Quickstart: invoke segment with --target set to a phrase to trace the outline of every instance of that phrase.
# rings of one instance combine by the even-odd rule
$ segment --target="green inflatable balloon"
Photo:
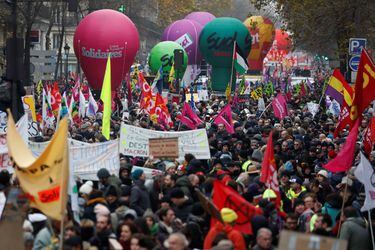
[[[151,49],[149,61],[149,65],[152,73],[156,74],[161,67],[162,67],[164,75],[168,75],[169,74],[174,61],[174,52],[177,48],[177,50],[182,50],[184,54],[183,57],[183,62],[182,69],[178,70],[175,69],[175,77],[182,79],[185,72],[187,66],[188,58],[186,51],[184,50],[182,46],[175,42],[169,41],[164,41],[157,44]]]
[[[206,61],[212,65],[212,90],[224,92],[230,80],[232,65],[234,42],[236,42],[237,47],[242,57],[246,59],[251,49],[252,40],[248,30],[244,24],[238,19],[226,17],[217,18],[207,24],[203,29],[200,35],[199,44],[199,48]],[[235,77],[235,71],[232,76]]]

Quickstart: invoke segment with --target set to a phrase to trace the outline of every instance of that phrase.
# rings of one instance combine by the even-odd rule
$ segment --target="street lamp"
[[[65,57],[66,58],[65,65],[65,78],[67,84],[68,82],[68,61],[70,46],[66,43],[64,47]]]

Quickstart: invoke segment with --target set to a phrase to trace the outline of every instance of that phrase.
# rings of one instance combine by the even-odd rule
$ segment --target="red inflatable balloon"
[[[275,34],[275,38],[274,42],[276,49],[280,51],[284,51],[287,55],[289,53],[292,47],[292,43],[291,39],[286,31],[280,30],[281,29],[276,29]]]
[[[125,15],[117,11],[105,9],[93,12],[88,15],[81,21],[76,30],[74,37],[74,51],[91,87],[96,90],[100,90],[102,86],[108,53],[111,55],[112,87],[113,92],[119,86],[129,70],[134,60],[136,54],[139,48],[139,36],[137,28],[131,20]]]

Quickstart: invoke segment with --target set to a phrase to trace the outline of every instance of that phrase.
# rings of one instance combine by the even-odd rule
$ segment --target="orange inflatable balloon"
[[[251,51],[248,57],[249,69],[252,70],[261,71],[263,68],[263,60],[267,54],[273,43],[275,35],[275,29],[274,25],[270,19],[260,16],[252,16],[244,21],[245,26],[247,27],[252,37],[252,42]]]

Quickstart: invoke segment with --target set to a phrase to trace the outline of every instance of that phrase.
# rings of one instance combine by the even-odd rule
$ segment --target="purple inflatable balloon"
[[[201,24],[203,27],[209,22],[216,18],[215,16],[210,13],[206,12],[193,12],[189,14],[184,18],[186,19],[193,20]]]
[[[176,42],[182,46],[185,50],[188,56],[188,64],[191,65],[196,64],[200,64],[201,57],[198,46],[199,44],[199,36],[203,28],[202,25],[195,21],[191,20],[183,19],[184,20],[179,20],[173,23],[167,27],[164,31],[162,38],[163,41],[172,41]]]

